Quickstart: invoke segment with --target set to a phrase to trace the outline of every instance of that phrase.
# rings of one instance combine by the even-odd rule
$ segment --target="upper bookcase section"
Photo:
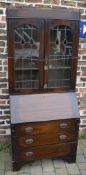
[[[62,92],[75,91],[76,83],[77,62],[78,58],[78,54],[79,32],[79,22],[80,14],[78,10],[74,10],[63,8],[52,9],[46,8],[48,9],[38,8],[28,8],[17,8],[7,9],[7,36],[8,43],[7,41],[8,49],[8,68],[9,86],[9,90],[10,94],[28,94],[33,93],[56,92]]]

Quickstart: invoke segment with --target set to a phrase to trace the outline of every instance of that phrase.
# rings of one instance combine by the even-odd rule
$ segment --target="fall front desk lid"
[[[80,116],[77,101],[75,93],[52,93],[50,94],[42,94],[24,95],[11,95],[10,98],[11,119],[11,123],[13,124],[18,123],[32,122],[45,121],[55,120],[62,119],[79,118]]]

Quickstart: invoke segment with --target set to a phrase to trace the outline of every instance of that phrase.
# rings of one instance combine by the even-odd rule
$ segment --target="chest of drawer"
[[[12,134],[13,136],[18,135],[34,135],[52,133],[59,133],[63,131],[65,131],[69,132],[71,130],[76,132],[77,128],[78,130],[79,120],[71,119],[67,120],[65,119],[63,120],[48,121],[42,122],[27,123],[21,124],[15,124],[11,126],[12,128]]]

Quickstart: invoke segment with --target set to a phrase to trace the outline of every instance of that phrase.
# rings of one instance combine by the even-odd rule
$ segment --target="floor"
[[[70,164],[64,162],[64,161],[56,159],[45,159],[36,161],[32,163],[26,165],[21,168],[20,171],[16,172],[12,172],[11,167],[11,154],[8,152],[0,152],[0,175],[86,175],[86,140],[79,140],[78,144],[77,155],[77,159],[76,163]]]

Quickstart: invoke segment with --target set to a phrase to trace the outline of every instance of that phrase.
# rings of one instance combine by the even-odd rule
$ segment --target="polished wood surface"
[[[73,154],[75,153],[72,151],[76,151],[76,143],[72,143],[74,142],[70,143],[64,143],[60,144],[48,145],[35,148],[33,147],[30,149],[26,149],[26,147],[24,151],[24,149],[18,150],[19,149],[14,149],[13,158],[14,161],[19,160],[24,161],[24,160],[28,161],[29,159],[29,161],[37,159],[40,159],[44,157],[53,157],[66,156],[72,153]]]
[[[12,125],[12,138],[13,148],[17,149],[16,148],[16,146],[22,148],[29,148],[42,145],[56,144],[59,143],[71,142],[77,140],[78,134],[79,120],[71,119],[69,120],[61,120],[55,121],[31,123],[24,124]]]
[[[79,126],[79,119],[66,119],[64,120],[58,120],[52,121],[36,122],[29,123],[17,124],[11,125],[12,131],[12,136],[16,136],[20,135],[18,136],[25,135],[33,135],[44,134],[57,133],[67,131],[71,131],[69,132],[73,131],[73,132],[77,131],[77,130]]]
[[[78,138],[78,132],[80,119],[68,119],[66,120],[59,120],[44,122],[35,122],[29,123],[17,124],[11,125],[12,137],[11,135],[13,154],[13,170],[19,170],[22,165],[27,162],[32,160],[41,159],[45,157],[61,157],[67,161],[70,162],[75,162],[76,158],[76,153]],[[18,166],[17,164],[18,162]]]
[[[23,147],[24,148],[29,148],[42,145],[46,145],[53,144],[62,143],[74,141],[77,139],[77,134],[78,136],[77,130],[75,134],[75,132],[62,132],[58,134],[59,133],[51,134],[52,133],[44,135],[29,136],[13,137],[12,136],[13,142],[13,148],[15,148],[16,150],[16,145],[21,148]]]
[[[75,20],[79,20],[80,18],[80,13],[78,9],[73,9],[63,8],[59,7],[55,9],[56,8],[44,8],[46,9],[42,8],[38,8],[26,7],[27,8],[23,7],[22,10],[20,7],[19,9],[13,8],[7,9],[7,18],[29,18],[27,17],[31,18],[46,19],[47,16],[47,19],[57,19],[58,16],[58,19]]]

